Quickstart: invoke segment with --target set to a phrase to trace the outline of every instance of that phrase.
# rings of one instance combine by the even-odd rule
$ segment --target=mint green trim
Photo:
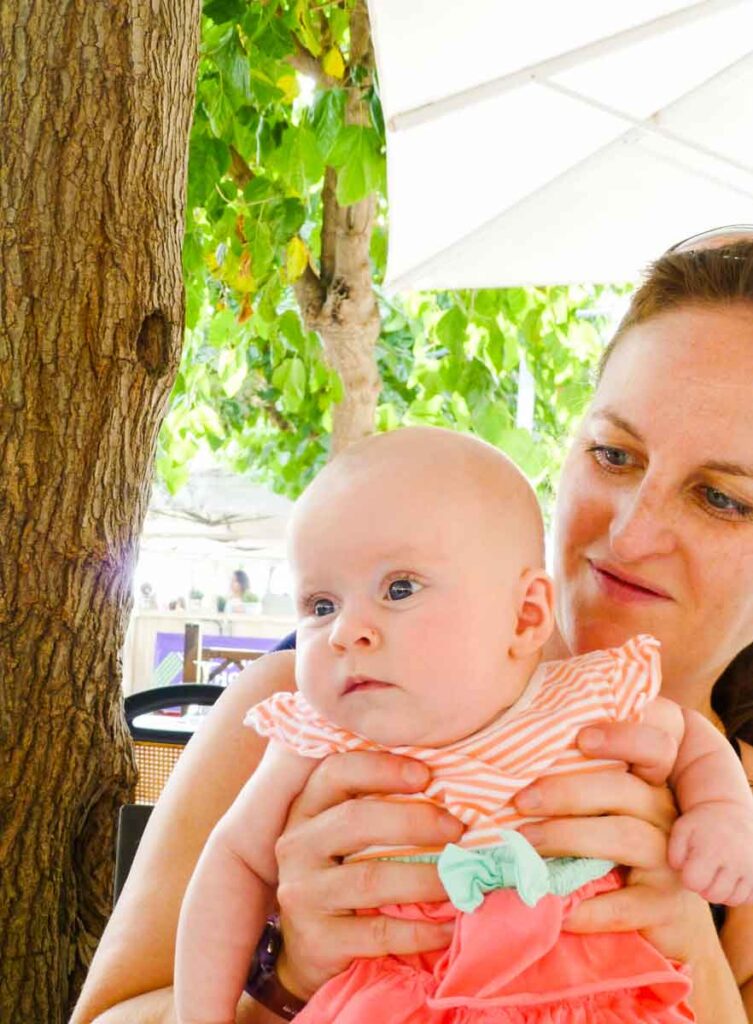
[[[604,876],[615,866],[613,862],[592,858],[542,858],[530,843],[519,833],[513,830],[501,830],[500,837],[503,841],[501,845],[480,849],[468,849],[452,844],[447,845],[438,859],[439,876],[452,902],[462,912],[472,912],[481,904],[485,893],[501,888],[515,888],[523,901],[529,906],[533,906],[544,896],[550,894],[566,896],[588,882]]]

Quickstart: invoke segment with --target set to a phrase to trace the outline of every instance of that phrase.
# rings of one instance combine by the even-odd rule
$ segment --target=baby
[[[246,722],[271,739],[261,764],[210,837],[188,889],[178,928],[176,998],[180,1024],[232,1024],[258,937],[273,903],[277,876],[274,849],[293,801],[318,760],[335,751],[387,749],[426,761],[433,773],[425,794],[394,799],[428,799],[446,807],[467,826],[460,843],[436,850],[395,847],[369,848],[353,858],[435,858],[450,899],[446,904],[382,907],[379,912],[412,918],[455,919],[454,939],[447,951],[360,961],[322,987],[298,1017],[303,1022],[508,1022],[589,1020],[674,1022],[691,1020],[688,976],[636,933],[581,935],[561,931],[562,920],[580,900],[621,886],[619,871],[609,862],[575,858],[542,859],[515,828],[525,821],[511,803],[515,793],[544,774],[591,771],[606,764],[582,757],[574,741],[580,728],[596,721],[641,718],[671,732],[679,746],[671,781],[682,812],[670,835],[669,862],[716,902],[745,903],[752,895],[753,798],[728,743],[705,720],[661,697],[658,641],[637,636],[622,647],[543,664],[542,650],[553,629],[553,585],[543,568],[543,527],[536,499],[526,480],[501,452],[475,439],[440,429],[410,428],[364,440],[341,455],[320,474],[296,506],[289,541],[299,614],[296,660],[297,693],[281,693],[250,710]]]

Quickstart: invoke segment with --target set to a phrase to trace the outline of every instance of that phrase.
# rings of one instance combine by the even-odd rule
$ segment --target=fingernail
[[[594,728],[588,728],[581,732],[578,738],[579,745],[586,750],[597,750],[603,745],[604,739],[604,734],[602,730]]]
[[[542,802],[541,795],[539,791],[534,787],[521,790],[514,798],[514,802],[517,807],[522,810],[533,810],[539,808]]]
[[[428,771],[424,766],[417,762],[409,762],[402,768],[402,775],[405,781],[412,785],[426,784],[428,777]]]
[[[536,825],[526,825],[521,831],[525,839],[527,839],[531,845],[535,847],[541,844],[544,838],[542,829]]]

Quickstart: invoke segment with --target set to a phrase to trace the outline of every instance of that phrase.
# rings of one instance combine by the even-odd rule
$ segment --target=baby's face
[[[435,465],[430,482],[421,471],[359,472],[351,480],[343,474],[305,500],[295,519],[290,543],[299,617],[296,661],[298,686],[312,705],[335,723],[387,746],[448,744],[478,730],[516,700],[522,687],[507,672],[510,644],[516,629],[520,560],[509,555],[509,545],[499,543],[500,531],[517,531],[514,503],[505,523],[482,515],[465,494],[441,493],[437,501],[437,478],[443,470]]]

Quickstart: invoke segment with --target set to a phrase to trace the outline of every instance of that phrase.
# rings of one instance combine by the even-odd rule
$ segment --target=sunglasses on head
[[[666,250],[666,254],[675,253],[690,253],[698,251],[720,248],[746,240],[753,241],[753,224],[734,224],[714,228],[691,236],[671,246]]]

